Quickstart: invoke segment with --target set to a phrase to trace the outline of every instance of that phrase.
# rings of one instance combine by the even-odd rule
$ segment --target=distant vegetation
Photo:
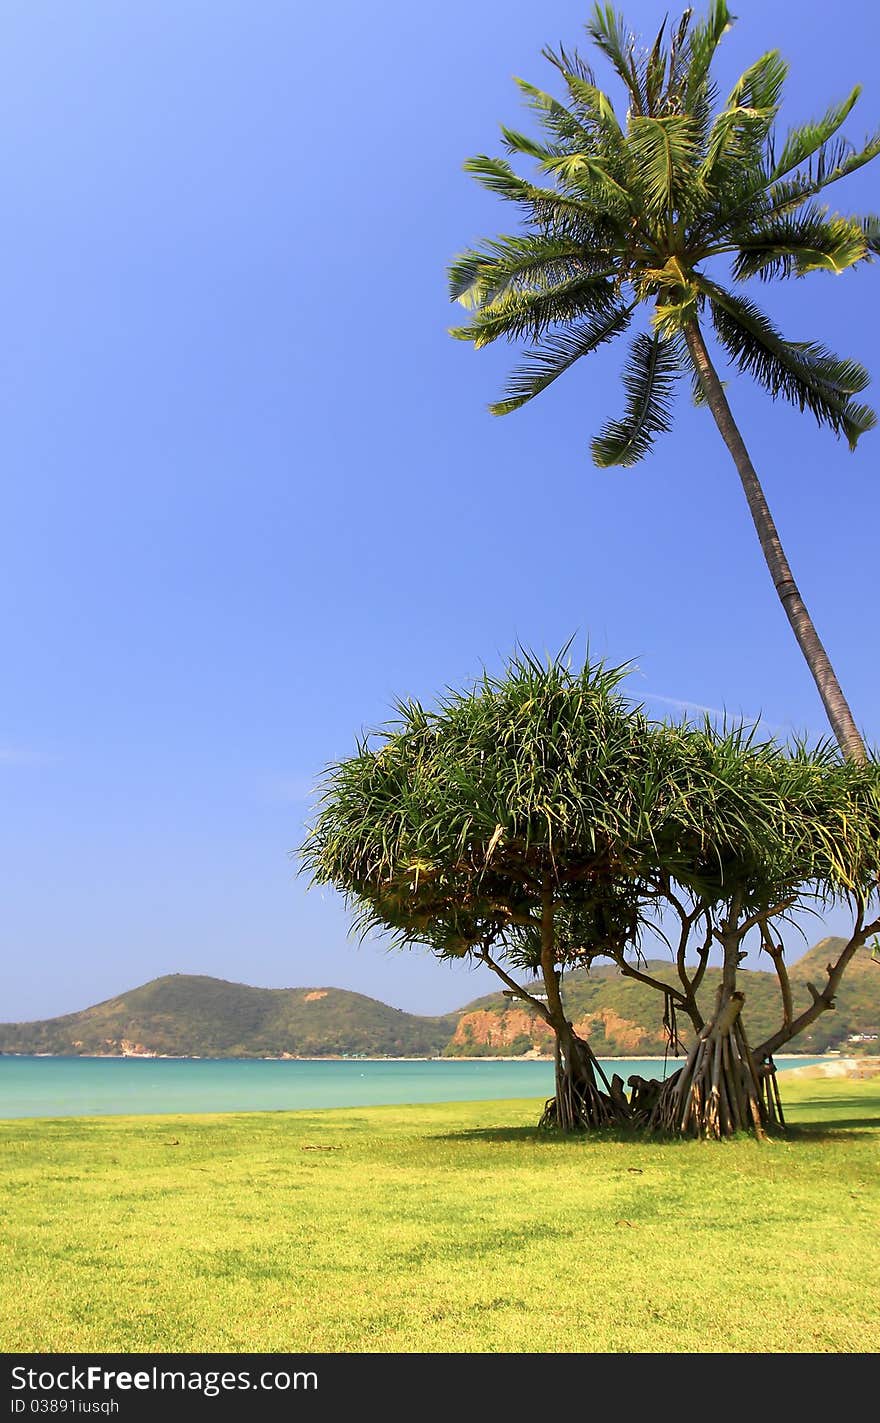
[[[661,1021],[662,1001],[651,987],[621,975],[615,966],[568,974],[565,980],[564,1000],[577,1032],[588,1033],[594,1052],[603,1057],[664,1054],[668,1042]],[[865,947],[853,960],[838,993],[836,1010],[822,1015],[800,1035],[793,1046],[798,1053],[820,1053],[830,1049],[850,1048],[849,1036],[880,1032],[880,966]],[[529,1018],[529,1036],[523,1045],[521,1035],[524,1006],[495,993],[474,1003],[460,1015],[455,1036],[445,1052],[459,1056],[505,1056],[546,1043],[545,1051],[551,1051],[552,1036],[538,1017]],[[756,1041],[769,1034],[779,1017],[779,988],[774,972],[742,970],[741,976],[750,1022]],[[822,982],[828,960],[838,955],[845,940],[829,936],[791,965],[790,974],[795,1012],[810,1004],[808,981]],[[720,978],[720,968],[708,968],[698,999],[708,1007],[713,1001]],[[667,962],[651,961],[644,967],[653,977],[675,984],[675,968]],[[682,1016],[677,1020],[681,1045],[690,1047],[694,1036],[690,1023]]]
[[[453,1013],[431,1018],[403,1012],[364,995],[337,989],[264,989],[199,976],[171,974],[80,1012],[39,1022],[0,1025],[0,1052],[71,1055],[148,1053],[198,1057],[331,1056],[515,1056],[552,1050],[552,1039],[543,1020],[499,993],[480,998]],[[588,1033],[598,1055],[626,1057],[663,1054],[666,1044],[657,992],[609,966],[567,974],[563,989],[567,1009],[577,1028]],[[880,967],[865,949],[855,958],[839,991],[836,1011],[822,1015],[797,1040],[798,1051],[813,1053],[848,1046],[849,1035],[877,1032],[880,1021]],[[742,971],[743,986],[756,1035],[766,1033],[777,1019],[779,991],[774,973]],[[806,982],[822,978],[827,960],[838,953],[843,940],[827,938],[790,966],[795,1008],[810,1001]],[[700,996],[712,1002],[720,971],[709,968]],[[650,973],[673,982],[673,966],[652,961]],[[683,1043],[691,1041],[689,1023],[678,1020]]]
[[[85,1055],[147,1052],[175,1056],[231,1057],[371,1055],[390,1056],[430,1056],[440,1053],[456,1027],[456,1016],[432,1018],[408,1014],[366,996],[338,989],[269,989],[252,987],[203,976],[171,974],[78,1013],[34,1023],[0,1025],[0,1051]]]

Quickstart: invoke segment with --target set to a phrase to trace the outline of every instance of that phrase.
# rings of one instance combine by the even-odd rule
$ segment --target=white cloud
[[[748,726],[762,727],[768,733],[774,734],[785,733],[792,728],[768,721],[763,716],[738,713],[681,699],[653,693],[644,693],[642,698],[646,701],[665,704],[686,711],[697,712],[721,719],[727,718],[731,721],[742,721]]]
[[[51,759],[45,753],[28,748],[6,744],[0,744],[0,765],[19,766],[36,766],[45,764]]]
[[[726,713],[721,709],[680,699],[652,693],[644,693],[644,699],[649,701],[662,703],[676,707],[683,710],[697,711],[715,716],[723,717]]]

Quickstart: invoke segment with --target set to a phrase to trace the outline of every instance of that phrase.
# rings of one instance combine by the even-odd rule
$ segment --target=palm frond
[[[626,187],[613,176],[608,163],[587,153],[574,152],[548,158],[542,165],[543,169],[565,184],[570,194],[574,192],[578,198],[585,198],[596,208],[602,207],[620,219],[626,219],[631,209],[631,199]]]
[[[699,191],[697,165],[699,134],[688,115],[672,115],[661,118],[639,117],[632,119],[630,126],[629,148],[634,161],[634,170],[638,175],[638,185],[648,211],[654,216],[677,213],[693,209],[697,203]]]
[[[869,406],[853,402],[852,396],[864,390],[869,381],[868,373],[856,362],[839,358],[816,342],[793,343],[785,340],[767,316],[752,303],[736,296],[704,278],[700,284],[710,301],[711,316],[719,340],[740,369],[751,373],[775,397],[782,396],[802,410],[809,409],[820,424],[828,425],[835,433],[844,435],[853,449],[860,436],[876,424],[876,416]]]
[[[543,125],[562,142],[573,143],[577,146],[589,148],[593,141],[593,136],[590,129],[582,124],[577,115],[551,95],[518,76],[514,81],[528,104],[538,115]]]
[[[737,239],[738,251],[732,267],[735,278],[742,280],[756,275],[765,280],[774,277],[802,276],[820,270],[838,273],[868,257],[868,243],[862,220],[827,214],[827,210],[814,204],[795,213],[784,214],[770,223],[751,227]]]
[[[522,291],[505,291],[500,296],[480,307],[470,322],[463,326],[450,329],[450,334],[457,339],[472,341],[478,349],[502,337],[509,339],[537,339],[548,327],[589,314],[606,312],[616,300],[616,291],[611,271],[605,274],[577,276],[546,289]]]
[[[757,110],[776,110],[780,103],[784,86],[790,67],[777,49],[767,52],[745,70],[732,89],[725,105],[726,109],[743,108]]]
[[[663,39],[669,16],[665,16],[657,35],[644,71],[644,84],[646,100],[646,112],[650,115],[657,115],[666,77],[668,57],[663,45]]]
[[[692,402],[695,407],[700,408],[707,406],[707,398],[698,372],[694,368],[691,373],[691,390]]]
[[[880,255],[880,216],[871,214],[859,218],[867,249],[873,255]]]
[[[484,186],[506,200],[514,202],[526,208],[526,217],[545,226],[554,225],[558,230],[574,232],[583,227],[589,233],[596,223],[619,222],[625,204],[619,200],[615,208],[598,198],[592,202],[585,183],[579,186],[578,196],[572,196],[558,189],[539,187],[518,176],[505,160],[484,155],[477,155],[464,163],[464,169],[471,174]]]
[[[599,253],[585,254],[582,244],[568,238],[526,234],[505,236],[484,242],[483,247],[464,252],[454,260],[449,269],[450,297],[465,306],[476,307],[492,301],[509,289],[544,289],[582,274],[590,274],[598,263]],[[607,269],[610,253],[604,252],[604,264]]]
[[[789,131],[780,156],[770,174],[771,181],[778,181],[817,153],[837,132],[845,121],[862,92],[862,85],[856,85],[847,99],[829,107],[822,119],[802,125]]]
[[[765,186],[761,165],[763,149],[775,115],[776,109],[760,109],[738,106],[724,110],[716,116],[707,138],[699,172],[701,182],[705,188],[730,185],[730,176],[734,175],[736,187],[740,187],[751,174],[760,173],[760,187]]]
[[[482,185],[502,198],[527,205],[533,202],[537,190],[534,185],[519,176],[506,160],[483,154],[478,154],[466,160],[463,166],[464,170],[476,178]],[[552,191],[541,195],[554,200],[558,195]]]
[[[524,363],[515,369],[509,377],[506,397],[488,407],[493,415],[503,415],[521,407],[545,389],[582,357],[591,353],[604,343],[623,333],[629,324],[634,306],[615,307],[607,314],[573,324],[561,331],[546,337],[540,346],[526,352]]]
[[[558,50],[554,50],[552,46],[545,46],[541,52],[543,57],[547,59],[565,77],[571,75],[576,76],[591,85],[595,85],[595,76],[592,68],[576,49],[568,50],[561,45]]]
[[[693,111],[699,101],[701,92],[706,87],[711,63],[718,46],[725,33],[732,27],[734,17],[730,14],[725,0],[711,0],[706,18],[692,29],[686,49],[680,42],[678,48],[678,62],[687,75],[684,90],[684,106],[687,111]],[[671,84],[679,77],[677,64],[673,69]]]
[[[806,170],[770,183],[767,173],[774,163],[772,137],[768,140],[766,158],[750,171],[728,174],[726,186],[731,191],[721,194],[722,201],[711,204],[694,229],[694,237],[712,233],[716,239],[728,234],[737,234],[751,225],[760,226],[797,211],[827,187],[854,172],[880,154],[880,130],[859,150],[854,150],[852,143],[834,137],[808,160]]]
[[[693,16],[693,10],[689,8],[683,12],[676,29],[670,31],[670,40],[668,62],[668,76],[665,97],[666,105],[681,104],[683,87],[688,70],[688,62],[693,63],[695,59],[692,41],[688,38]],[[697,25],[693,33],[700,45],[703,26]],[[711,20],[713,9],[718,10],[718,0],[713,0],[708,19]],[[705,68],[701,77],[696,77],[698,84],[705,75]]]
[[[627,399],[624,414],[620,420],[609,422],[592,441],[591,449],[595,463],[601,467],[634,465],[649,451],[656,435],[671,429],[671,409],[674,381],[680,367],[674,345],[655,334],[641,334],[634,340],[623,378]]]
[[[555,156],[560,156],[564,150],[557,145],[541,143],[527,135],[503,125],[501,129],[505,149],[511,154],[519,154],[543,162]]]
[[[765,219],[796,209],[829,186],[856,171],[880,155],[880,129],[864,142],[862,149],[854,150],[850,144],[836,144],[833,140],[827,147],[829,151],[820,150],[815,163],[811,160],[811,172],[779,180],[767,188],[766,206],[762,210],[760,216]]]
[[[614,150],[619,156],[624,153],[625,138],[610,98],[601,90],[578,75],[567,73],[564,77],[572,99],[588,119],[605,138],[610,141]]]
[[[635,64],[636,39],[627,29],[622,16],[615,13],[611,4],[603,5],[596,3],[591,18],[586,27],[588,33],[598,47],[607,57],[628,91],[631,112],[641,116],[647,112],[647,100],[642,81]]]

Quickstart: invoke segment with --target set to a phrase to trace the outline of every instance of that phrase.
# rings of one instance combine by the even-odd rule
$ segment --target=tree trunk
[[[554,903],[552,884],[548,875],[542,893],[541,950],[541,967],[547,1001],[548,1018],[555,1034],[556,1058],[555,1095],[547,1101],[539,1125],[543,1127],[555,1127],[568,1132],[622,1124],[630,1119],[629,1108],[619,1078],[609,1083],[589,1045],[576,1034],[565,1013],[555,961]],[[608,1091],[602,1092],[596,1078],[601,1077]]]
[[[574,1032],[571,1023],[564,1021],[558,1025],[555,1021],[553,1025],[556,1036],[556,1060],[555,1095],[546,1102],[539,1124],[543,1128],[554,1127],[567,1132],[581,1131],[629,1123],[631,1116],[619,1077],[609,1084],[589,1045]],[[600,1089],[598,1077],[603,1079],[606,1090]]]
[[[646,1125],[653,1130],[718,1139],[748,1129],[763,1138],[769,1118],[766,1100],[740,1018],[745,995],[735,989],[743,930],[738,925],[740,899],[737,895],[719,937],[723,951],[722,977],[718,989],[714,1013],[701,1031],[683,1067],[664,1083]]]
[[[740,1019],[744,996],[737,991],[726,996],[720,986],[715,1012],[700,1034],[683,1067],[663,1084],[656,1104],[645,1126],[655,1131],[717,1139],[742,1131],[752,1131],[760,1137],[764,1137],[768,1116],[761,1085]]]
[[[762,488],[729,406],[722,384],[712,363],[697,321],[693,320],[685,329],[687,345],[708,404],[721,434],[730,451],[739,474],[765,559],[779,597],[822,699],[831,727],[843,753],[848,759],[864,764],[867,758],[864,744],[830,661],[795,582]]]

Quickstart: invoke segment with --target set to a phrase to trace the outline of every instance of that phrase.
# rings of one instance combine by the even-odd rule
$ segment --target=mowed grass
[[[880,1083],[818,1081],[783,1086],[793,1131],[765,1146],[745,1138],[721,1144],[598,1137],[566,1140],[536,1132],[537,1103],[525,1101],[217,1116],[2,1122],[2,1213],[0,1345],[4,1351],[578,1351],[877,1351],[878,1345]]]

